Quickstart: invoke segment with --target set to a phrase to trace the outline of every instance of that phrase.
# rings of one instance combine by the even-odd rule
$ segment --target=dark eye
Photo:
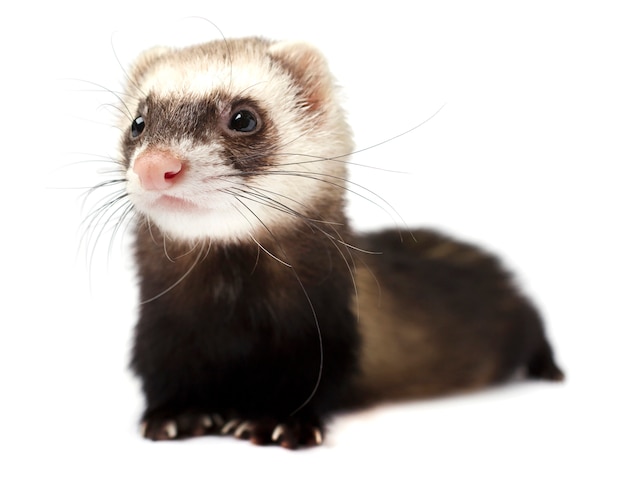
[[[142,116],[139,116],[133,120],[131,127],[131,136],[133,139],[137,138],[142,134],[144,130],[146,125],[144,120]]]
[[[252,112],[248,110],[240,110],[233,114],[228,125],[228,128],[234,131],[242,133],[251,133],[257,130],[258,125],[258,121],[256,115]]]

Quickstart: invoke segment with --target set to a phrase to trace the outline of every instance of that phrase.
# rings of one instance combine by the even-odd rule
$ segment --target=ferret
[[[360,235],[351,229],[345,211],[348,161],[354,147],[333,77],[323,56],[310,44],[245,38],[219,41],[177,49],[157,47],[142,53],[129,71],[122,109],[121,169],[126,199],[134,212],[134,248],[140,291],[140,309],[131,356],[131,368],[141,381],[146,406],[141,421],[143,436],[153,440],[167,440],[214,434],[231,435],[260,445],[273,444],[291,449],[323,443],[326,422],[336,412],[394,400],[408,400],[471,390],[506,380],[520,370],[530,377],[561,381],[563,373],[556,364],[539,315],[497,258],[481,249],[430,230],[395,229]]]

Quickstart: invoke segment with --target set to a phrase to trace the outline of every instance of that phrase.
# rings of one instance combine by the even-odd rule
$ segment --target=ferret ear
[[[312,110],[317,111],[323,109],[324,104],[333,95],[334,81],[325,58],[315,47],[303,42],[280,42],[271,45],[269,49],[270,56],[280,63],[285,70],[287,70],[300,87],[306,99],[307,107]]]

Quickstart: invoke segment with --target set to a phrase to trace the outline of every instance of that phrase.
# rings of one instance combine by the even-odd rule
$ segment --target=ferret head
[[[337,100],[334,81],[322,56],[310,46],[299,43],[273,43],[258,38],[210,43],[178,50],[158,48],[147,51],[138,59],[130,74],[127,88],[121,152],[126,174],[127,192],[137,211],[170,238],[195,241],[203,239],[237,241],[256,237],[305,219],[317,221],[336,221],[331,212],[342,209],[347,156],[353,148],[349,129]]]

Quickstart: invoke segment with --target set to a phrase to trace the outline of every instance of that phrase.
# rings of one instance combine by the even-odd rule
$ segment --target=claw
[[[201,425],[207,430],[213,427],[214,423],[210,416],[208,415],[203,415],[201,418]]]
[[[314,440],[316,445],[321,445],[323,442],[323,436],[321,430],[318,428],[314,428],[313,430]]]
[[[173,439],[177,436],[177,426],[175,421],[169,421],[164,425],[163,429],[166,434],[168,438]]]
[[[229,421],[222,427],[220,433],[224,435],[232,434],[242,422],[238,419],[234,419]]]
[[[224,421],[221,415],[220,415],[216,413],[210,416],[210,418],[214,426],[218,429],[219,429],[224,425]]]
[[[244,438],[247,433],[249,436],[252,425],[249,421],[244,421],[238,426],[234,432],[234,436],[237,438]]]
[[[272,433],[272,434],[271,438],[273,442],[278,442],[280,438],[284,435],[285,431],[285,426],[282,424],[278,424],[275,428]]]

